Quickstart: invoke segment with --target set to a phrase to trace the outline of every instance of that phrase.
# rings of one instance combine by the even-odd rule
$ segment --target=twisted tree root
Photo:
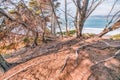
[[[117,57],[118,54],[120,54],[120,50],[120,46],[116,46],[112,45],[105,41],[101,41],[104,43],[109,47],[111,48],[115,48],[119,49],[119,50],[116,51],[114,55],[108,58],[97,62],[92,65],[91,66],[90,68],[93,66],[98,65],[100,63],[108,61],[116,57]],[[87,44],[83,45],[76,49],[76,53],[75,51],[76,57],[76,61],[75,61],[78,66],[78,59],[79,51],[83,49],[88,46],[95,47],[90,45],[93,45],[93,43],[91,44]],[[89,68],[88,70],[84,75],[87,74],[88,71],[90,71],[90,70]],[[83,77],[84,77],[85,76],[83,76]],[[82,79],[83,79],[83,78],[82,77]]]

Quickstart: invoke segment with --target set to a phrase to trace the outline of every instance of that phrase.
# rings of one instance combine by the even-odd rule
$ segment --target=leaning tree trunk
[[[116,22],[110,27],[105,28],[98,36],[99,37],[101,37],[109,32],[120,28],[120,20],[119,20]]]
[[[10,67],[9,63],[5,60],[1,54],[0,55],[0,73],[3,73],[7,71]]]
[[[100,37],[101,37],[108,33],[108,32],[118,29],[120,26],[119,27],[115,27],[114,24],[112,27],[106,28],[97,36]]]
[[[111,31],[113,30],[110,28],[106,28],[108,29],[104,29],[98,36],[99,37],[101,37]]]

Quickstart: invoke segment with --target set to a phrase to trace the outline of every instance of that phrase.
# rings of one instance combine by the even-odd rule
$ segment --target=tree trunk
[[[78,37],[78,7],[77,9],[75,19],[76,21],[74,23],[76,30],[76,37]]]
[[[97,36],[100,37],[101,37],[106,34],[110,31],[111,31],[109,28],[106,30],[106,29],[102,31],[104,32],[102,32]]]
[[[82,37],[82,32],[84,24],[84,21],[81,19],[80,18],[79,25],[79,26],[77,38],[78,38]]]
[[[35,32],[34,35],[35,36],[34,39],[32,47],[34,48],[35,47],[39,44],[37,43],[38,37],[38,32]]]
[[[5,60],[1,54],[0,55],[0,74],[2,74],[7,71],[10,67],[9,63]]]
[[[120,20],[119,20],[110,27],[105,28],[98,36],[99,37],[101,37],[109,32],[117,29],[120,28]]]
[[[54,5],[52,1],[50,0],[51,8],[52,6],[52,11],[54,15],[56,21],[60,30],[61,36],[63,39],[63,33],[59,22],[57,18],[57,16],[54,9]]]
[[[67,13],[67,0],[65,0],[65,15],[66,27],[66,35],[69,36],[68,24]]]
[[[52,14],[51,25],[51,32],[53,36],[56,36],[56,30],[57,22],[56,22],[54,14]]]

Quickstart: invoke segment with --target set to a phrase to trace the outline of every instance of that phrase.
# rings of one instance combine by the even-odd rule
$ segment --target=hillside
[[[120,41],[118,40],[113,40],[98,38],[85,39],[81,38],[82,39],[68,38],[70,39],[65,39],[50,43],[40,47],[40,46],[37,47],[32,49],[30,48],[25,52],[20,54],[14,55],[6,59],[8,62],[12,62],[19,63],[18,65],[14,67],[9,70],[3,75],[1,75],[1,79],[0,80],[119,80],[120,78],[120,67],[119,69],[120,63],[120,51],[117,50],[119,50]],[[105,43],[109,43],[110,44],[109,46]],[[117,51],[119,52],[116,54],[115,54]],[[78,55],[76,52],[77,49]],[[22,55],[22,59],[21,57]]]

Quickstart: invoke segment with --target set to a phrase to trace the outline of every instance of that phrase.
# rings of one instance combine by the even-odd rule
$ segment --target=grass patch
[[[76,33],[76,30],[70,30],[68,34],[67,33],[66,31],[62,33],[63,35],[71,36],[74,35]],[[83,34],[83,37],[92,37],[96,35],[94,33],[85,33]],[[61,34],[60,32],[57,32],[57,34]],[[68,35],[69,34],[69,35]]]
[[[68,34],[67,33],[65,30],[62,34],[63,35],[70,35],[74,35],[76,32],[76,30],[70,30],[68,33]],[[60,32],[57,32],[57,34],[61,34]]]
[[[120,40],[120,34],[118,34],[111,36],[111,39],[114,40]]]
[[[94,37],[96,35],[93,33],[85,33],[84,32],[83,37],[88,37],[89,38],[90,37]]]

